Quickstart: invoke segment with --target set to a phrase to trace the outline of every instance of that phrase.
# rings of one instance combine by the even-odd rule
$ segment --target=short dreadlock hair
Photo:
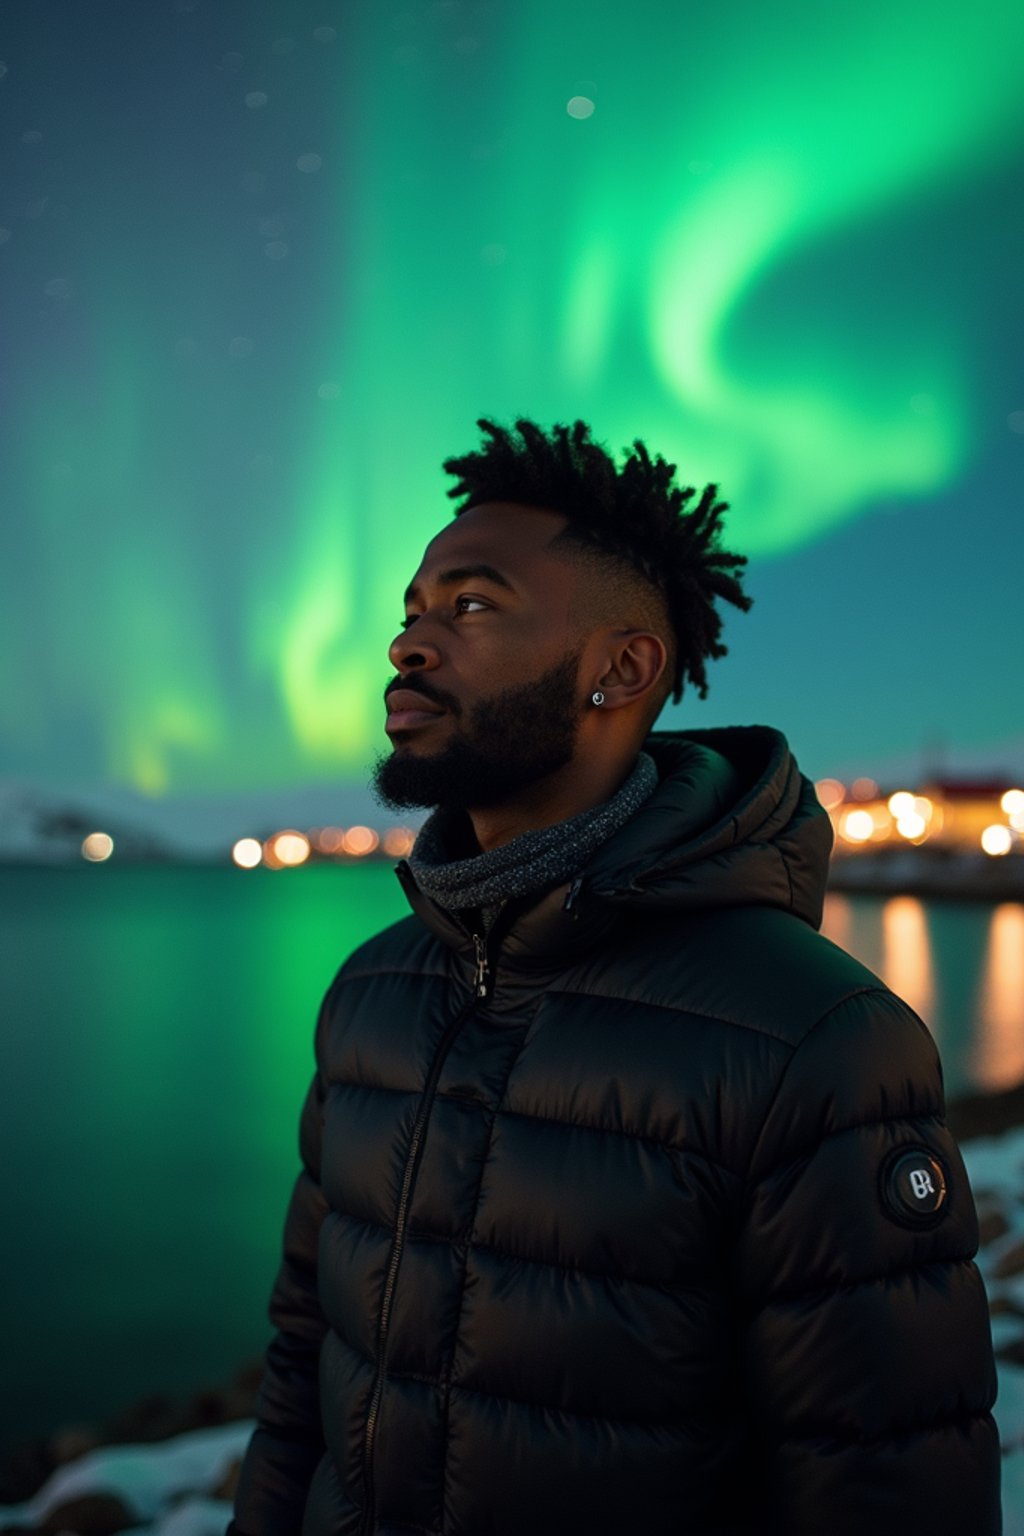
[[[561,512],[569,521],[558,541],[571,542],[610,565],[626,566],[660,595],[676,642],[671,664],[670,695],[678,703],[688,678],[703,699],[707,695],[706,660],[727,654],[716,599],[724,599],[745,612],[753,605],[736,575],[747,562],[745,556],[720,549],[721,518],[729,503],[716,501],[718,486],[708,483],[693,509],[687,507],[696,490],[674,484],[676,466],[650,454],[641,439],[634,440],[620,469],[602,446],[591,440],[591,428],[579,419],[570,427],[556,424],[548,433],[528,418],[517,419],[511,431],[484,417],[476,423],[486,437],[481,450],[444,460],[443,469],[458,479],[448,496],[462,498],[456,516],[483,502],[507,501]]]

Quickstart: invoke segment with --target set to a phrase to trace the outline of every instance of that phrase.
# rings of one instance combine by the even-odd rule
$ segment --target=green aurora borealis
[[[809,772],[868,770],[931,739],[983,749],[1013,742],[1019,693],[1024,219],[1024,25],[1018,0],[981,0],[969,8],[896,0],[884,5],[592,3],[185,0],[7,0],[0,23],[0,309],[4,540],[0,570],[0,771],[48,783],[118,782],[158,795],[361,776],[381,742],[381,694],[403,586],[449,507],[440,460],[475,443],[477,415],[585,418],[612,448],[641,435],[693,484],[716,479],[729,503],[728,542],[751,555],[752,614],[727,620],[731,654],[712,671],[709,699],[669,711],[672,724],[767,720],[786,730]]]

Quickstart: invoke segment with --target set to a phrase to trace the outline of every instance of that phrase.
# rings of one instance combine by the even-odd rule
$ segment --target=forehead
[[[426,546],[415,581],[423,582],[454,566],[485,564],[495,567],[516,584],[542,578],[546,571],[560,570],[564,581],[564,562],[547,548],[566,525],[565,515],[553,510],[528,507],[515,503],[493,502],[473,507],[442,529]]]

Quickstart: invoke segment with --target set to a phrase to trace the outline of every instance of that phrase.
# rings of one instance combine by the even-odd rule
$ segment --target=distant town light
[[[915,810],[914,803],[914,796],[908,791],[900,791],[891,795],[887,803],[890,812],[897,820],[904,815],[913,814]]]
[[[845,797],[845,787],[840,780],[832,778],[824,778],[815,782],[815,790],[820,804],[828,811],[833,810],[841,804]]]
[[[335,826],[329,826],[320,830],[315,839],[315,844],[320,851],[333,854],[342,851],[345,833],[343,828]]]
[[[1011,827],[1018,832],[1024,833],[1024,809],[1011,812],[1009,816],[1009,822]]]
[[[272,840],[272,853],[279,864],[286,867],[295,867],[306,861],[310,853],[310,841],[304,834],[293,830],[285,830],[275,835]]]
[[[862,801],[876,799],[879,793],[879,784],[870,777],[862,776],[854,780],[851,787],[851,794],[854,800]]]
[[[113,851],[114,844],[111,836],[105,832],[97,831],[89,834],[84,838],[81,847],[81,852],[84,858],[92,862],[101,862],[109,859]]]
[[[896,821],[897,830],[901,835],[909,840],[914,840],[923,836],[927,830],[927,824],[924,817],[912,810],[900,816]]]
[[[394,827],[387,830],[382,841],[383,850],[390,856],[400,858],[406,856],[411,850],[416,836],[410,829],[403,827]]]
[[[934,807],[932,801],[926,796],[917,795],[913,797],[912,801],[913,809],[912,814],[922,818],[926,823],[931,821]]]
[[[238,867],[246,869],[256,868],[262,861],[263,853],[262,845],[259,840],[251,837],[244,837],[236,841],[232,849],[232,859]]]
[[[345,852],[353,856],[361,857],[377,849],[380,840],[377,833],[369,827],[357,825],[350,828],[344,835],[342,846]]]
[[[999,856],[1007,854],[1010,850],[1013,841],[1012,834],[1009,828],[1001,824],[994,824],[985,828],[981,835],[981,846],[985,853],[991,856]]]
[[[865,810],[855,810],[848,813],[844,818],[840,826],[840,834],[849,841],[857,843],[866,842],[872,837],[874,830],[874,821],[871,813]]]
[[[1013,816],[1024,812],[1024,790],[1017,788],[1010,788],[1002,795],[1000,803],[1001,809],[1012,818]]]

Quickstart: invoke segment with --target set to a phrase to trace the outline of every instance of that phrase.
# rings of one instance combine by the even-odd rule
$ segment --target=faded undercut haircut
[[[561,512],[569,521],[555,542],[575,545],[581,556],[598,566],[605,590],[635,604],[638,577],[649,601],[640,603],[647,615],[665,613],[671,634],[668,686],[663,695],[679,702],[688,679],[703,699],[707,695],[706,661],[726,654],[717,602],[722,599],[745,611],[753,605],[738,579],[747,557],[720,548],[721,519],[729,504],[717,500],[718,485],[708,483],[693,507],[694,487],[675,485],[676,466],[650,454],[642,441],[635,440],[619,468],[604,447],[592,441],[590,427],[582,421],[545,431],[528,418],[517,419],[511,431],[484,417],[477,423],[485,437],[480,450],[445,460],[442,468],[458,480],[447,494],[460,499],[456,516],[484,502],[504,501]]]

